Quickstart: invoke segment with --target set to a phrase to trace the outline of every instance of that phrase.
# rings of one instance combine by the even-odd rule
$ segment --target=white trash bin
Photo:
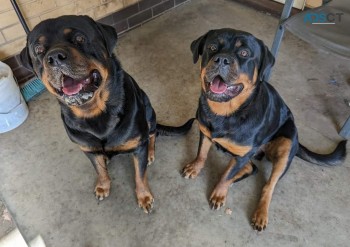
[[[28,115],[28,108],[25,102],[18,86],[14,79],[12,71],[10,67],[6,64],[0,61],[0,134],[11,130],[17,127],[23,123],[26,119]]]

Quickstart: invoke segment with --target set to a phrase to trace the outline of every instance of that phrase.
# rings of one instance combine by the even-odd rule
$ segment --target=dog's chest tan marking
[[[252,148],[251,146],[243,146],[232,141],[226,138],[212,138],[212,134],[210,130],[204,125],[200,123],[199,124],[199,130],[207,137],[213,142],[217,143],[231,153],[242,157],[248,153]]]
[[[205,126],[200,123],[199,124],[199,128],[202,133],[209,138],[211,138],[211,133],[209,129]]]
[[[237,155],[241,157],[242,157],[248,153],[252,148],[251,146],[243,146],[236,143],[226,138],[213,138],[212,141],[219,144],[221,146],[233,154]]]
[[[80,149],[84,152],[102,152],[103,150],[103,148],[101,147],[97,147],[87,146],[79,145]]]
[[[212,134],[208,128],[202,124],[199,123],[199,128],[201,132],[213,142],[218,144],[233,154],[237,155],[242,157],[249,152],[252,148],[251,146],[244,146],[236,143],[226,138],[212,138]]]
[[[105,151],[126,151],[131,150],[136,148],[140,145],[140,141],[141,137],[139,136],[125,142],[125,143],[112,147],[107,147],[106,146]]]

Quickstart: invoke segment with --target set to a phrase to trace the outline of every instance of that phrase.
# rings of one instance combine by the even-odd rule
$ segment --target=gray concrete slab
[[[215,149],[211,150],[207,165],[196,180],[184,180],[178,171],[195,156],[198,142],[198,129],[196,125],[186,137],[168,138],[162,137],[157,140],[156,161],[149,169],[149,182],[155,198],[154,213],[146,216],[137,206],[134,191],[134,175],[131,157],[127,155],[115,157],[109,166],[112,188],[110,198],[98,203],[93,194],[95,171],[87,159],[77,146],[69,141],[60,119],[59,106],[51,95],[45,93],[29,104],[30,112],[28,120],[16,130],[0,136],[1,155],[0,172],[0,192],[27,240],[41,233],[48,246],[61,247],[82,246],[86,247],[109,246],[320,246],[348,246],[350,233],[350,188],[349,184],[350,170],[349,157],[343,166],[331,168],[322,168],[295,158],[289,171],[277,186],[270,209],[270,223],[265,233],[258,234],[250,228],[250,218],[256,206],[263,185],[271,166],[266,162],[258,163],[260,173],[233,186],[229,192],[227,206],[233,210],[232,215],[226,215],[223,210],[214,212],[209,209],[207,198],[230,158]],[[192,40],[210,29],[228,27],[249,31],[270,45],[279,20],[231,1],[217,0],[193,0],[124,35],[118,43],[118,53],[123,66],[149,95],[157,113],[159,122],[177,125],[194,116],[200,90],[198,65],[193,65],[189,46]],[[278,90],[294,113],[301,142],[314,151],[329,152],[340,138],[336,132],[349,115],[350,110],[343,100],[349,96],[350,70],[347,63],[329,54],[321,53],[287,32],[282,44],[280,53],[270,81]],[[337,86],[327,83],[332,75],[337,81]]]

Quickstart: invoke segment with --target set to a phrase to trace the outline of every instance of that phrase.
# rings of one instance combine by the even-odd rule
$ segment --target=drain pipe
[[[11,3],[21,23],[24,30],[25,30],[25,31],[27,35],[30,31],[21,12],[18,5],[17,4],[16,0],[11,0]]]

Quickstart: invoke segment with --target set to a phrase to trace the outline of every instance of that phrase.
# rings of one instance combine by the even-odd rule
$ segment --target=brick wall
[[[16,0],[30,30],[41,21],[49,18],[53,18],[62,15],[74,14],[83,15],[89,15],[94,19],[101,22],[115,27],[118,33],[124,32],[141,24],[161,14],[165,11],[179,5],[189,0]],[[18,55],[25,45],[26,35],[9,0],[1,0],[0,9],[0,59],[10,66],[20,84],[26,81],[34,75],[31,72],[22,67],[19,62]]]

